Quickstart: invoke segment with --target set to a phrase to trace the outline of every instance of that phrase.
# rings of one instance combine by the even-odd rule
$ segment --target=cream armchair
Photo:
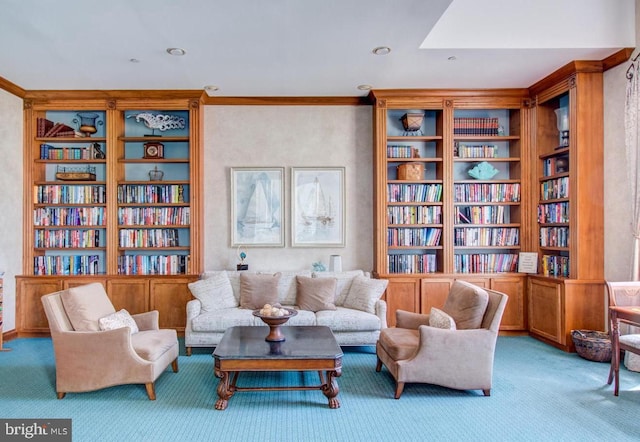
[[[383,363],[396,381],[395,399],[399,399],[406,383],[427,383],[462,390],[481,389],[485,396],[489,396],[492,382],[494,355],[500,322],[508,299],[506,294],[478,287],[462,281],[455,281],[443,308],[428,315],[419,314],[398,310],[396,314],[396,327],[382,330],[376,346],[377,360],[376,371],[381,371]],[[443,316],[447,317],[447,329],[440,323],[432,327],[437,312],[439,323]]]
[[[62,399],[67,392],[85,392],[122,384],[145,384],[149,400],[155,400],[155,381],[171,363],[174,372],[178,372],[178,343],[176,330],[160,329],[158,324],[159,314],[155,311],[130,316],[135,322],[133,327],[123,327],[102,331],[99,324],[100,319],[116,313],[101,283],[93,283],[46,295],[41,298],[49,324],[54,349],[56,369],[56,389],[58,398]],[[139,328],[138,333],[131,333],[132,328]]]

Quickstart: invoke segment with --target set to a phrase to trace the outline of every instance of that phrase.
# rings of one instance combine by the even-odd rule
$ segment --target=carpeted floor
[[[318,391],[240,392],[232,397],[226,411],[214,411],[217,381],[213,376],[211,350],[198,349],[192,357],[179,356],[180,371],[176,375],[169,370],[156,382],[157,401],[148,401],[143,385],[120,386],[89,393],[69,394],[60,401],[55,396],[55,369],[51,340],[46,338],[18,339],[4,344],[13,351],[0,354],[0,418],[71,418],[74,441],[434,441],[565,441],[640,440],[640,374],[621,368],[621,394],[616,398],[606,381],[610,364],[586,361],[575,354],[567,354],[527,337],[499,337],[491,397],[484,397],[480,391],[458,391],[422,384],[408,384],[400,400],[393,399],[394,383],[386,370],[375,373],[376,358],[372,348],[345,349],[342,375],[339,379],[341,409],[328,409],[326,398]],[[287,383],[295,386],[304,380],[311,384],[317,384],[316,374],[284,373],[257,373],[240,377],[244,385]]]

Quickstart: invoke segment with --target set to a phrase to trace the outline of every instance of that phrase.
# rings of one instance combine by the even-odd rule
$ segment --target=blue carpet
[[[491,397],[484,397],[480,391],[457,391],[424,384],[408,384],[400,400],[393,399],[394,383],[387,371],[375,372],[376,357],[372,348],[345,348],[342,375],[339,379],[341,409],[328,409],[326,398],[318,391],[238,392],[231,398],[227,411],[215,411],[217,379],[213,377],[211,350],[197,349],[191,357],[179,356],[180,373],[166,371],[156,383],[157,401],[148,401],[143,385],[118,386],[88,393],[69,394],[60,401],[55,396],[55,368],[51,341],[47,338],[17,339],[4,344],[13,351],[0,354],[0,418],[72,418],[73,441],[427,441],[547,441],[640,440],[640,374],[621,368],[621,394],[614,397],[612,387],[606,384],[610,364],[587,361],[574,354],[565,353],[527,337],[499,337]],[[317,375],[309,373],[254,373],[241,377],[242,385],[298,385],[303,381],[317,385]]]

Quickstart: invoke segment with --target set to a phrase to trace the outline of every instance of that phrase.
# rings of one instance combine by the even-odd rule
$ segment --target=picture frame
[[[345,247],[345,167],[292,167],[291,172],[291,247]]]
[[[284,167],[232,167],[230,171],[231,209],[231,247],[284,247]]]

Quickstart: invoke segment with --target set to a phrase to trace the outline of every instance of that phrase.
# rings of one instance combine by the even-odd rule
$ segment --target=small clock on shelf
[[[148,142],[144,144],[144,154],[143,158],[148,159],[160,159],[164,158],[164,144],[157,142]]]

